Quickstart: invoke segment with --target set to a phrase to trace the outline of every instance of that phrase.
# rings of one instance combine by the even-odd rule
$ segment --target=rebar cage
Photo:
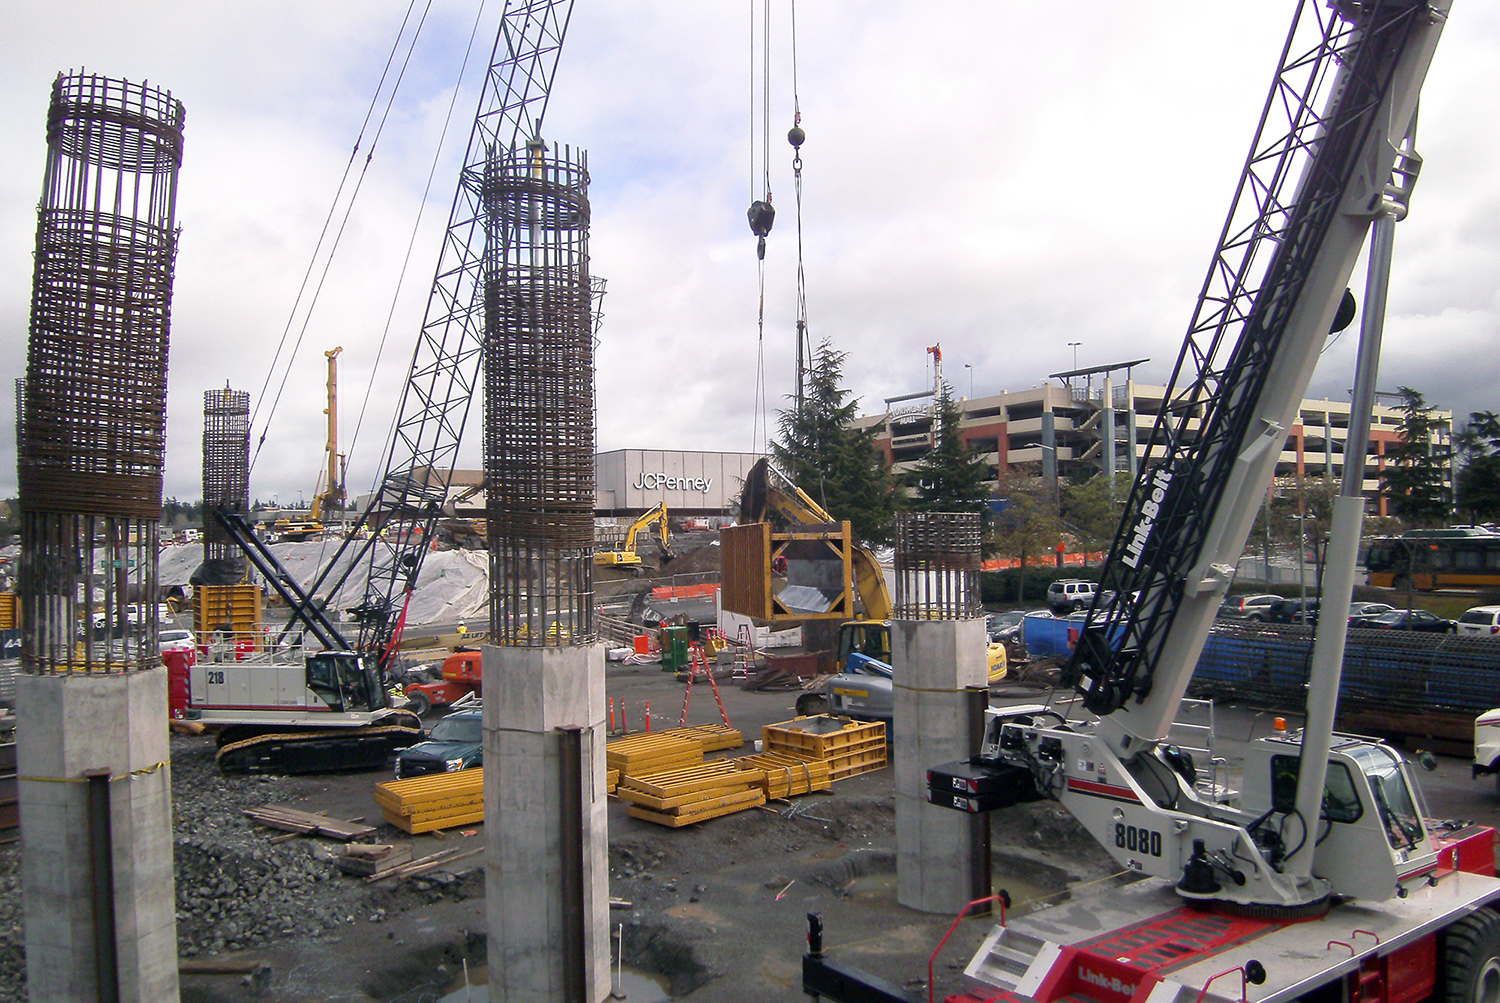
[[[17,468],[23,539],[19,583],[23,617],[22,669],[29,672],[118,672],[157,666],[157,546],[165,439],[165,399],[171,290],[176,250],[175,196],[182,149],[183,105],[164,90],[86,73],[55,79],[48,119],[46,169],[38,217],[30,333]]]
[[[204,516],[204,563],[238,560],[239,550],[227,531],[210,513],[216,509],[247,514],[249,501],[248,464],[250,435],[249,422],[249,392],[230,389],[227,383],[224,388],[204,391],[204,426],[202,448],[202,472]]]
[[[977,618],[983,614],[979,590],[982,536],[981,518],[977,512],[906,512],[898,514],[896,521],[894,566],[896,578],[894,614],[897,619],[916,620],[952,620]]]
[[[577,646],[593,642],[592,577],[594,489],[594,421],[593,332],[587,246],[589,215],[586,154],[566,148],[552,159],[539,143],[523,154],[491,158],[485,169],[482,195],[486,214],[484,455],[491,563],[491,637],[501,644],[524,646]]]

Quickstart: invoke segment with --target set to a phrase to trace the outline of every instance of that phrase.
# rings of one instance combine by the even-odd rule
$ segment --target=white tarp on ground
[[[407,624],[420,624],[480,618],[488,603],[488,557],[484,551],[456,550],[427,552],[407,614]],[[306,590],[338,547],[335,540],[272,544],[269,548],[286,570]],[[166,546],[160,556],[159,579],[162,589],[177,585],[185,586],[204,558],[202,544]],[[328,598],[326,588],[314,598],[326,599],[328,609],[343,612],[363,602],[366,579],[362,563],[334,596]],[[336,580],[337,574],[329,574],[328,581]]]

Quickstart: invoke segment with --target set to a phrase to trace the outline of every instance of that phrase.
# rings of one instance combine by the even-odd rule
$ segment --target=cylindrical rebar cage
[[[898,515],[896,522],[894,565],[896,579],[895,618],[911,620],[948,620],[976,618],[983,615],[979,585],[982,543],[982,526],[979,514],[970,512],[906,512]]]
[[[580,645],[593,642],[592,579],[594,487],[594,413],[593,336],[587,246],[589,214],[586,155],[566,149],[553,159],[538,145],[524,154],[492,159],[486,168],[482,194],[486,214],[484,455],[491,564],[491,637],[499,644],[526,646]]]
[[[117,672],[157,665],[157,546],[165,439],[165,399],[171,290],[176,249],[175,197],[182,150],[183,106],[165,90],[88,74],[57,77],[49,110],[47,160],[38,218],[29,346],[18,453],[18,486],[23,525],[19,584],[23,613],[22,667],[29,672]]]
[[[227,384],[224,388],[204,391],[204,425],[202,449],[202,472],[204,515],[204,558],[206,563],[220,562],[238,558],[239,551],[229,534],[211,514],[217,509],[242,514],[248,513],[249,401],[249,391],[232,390]]]

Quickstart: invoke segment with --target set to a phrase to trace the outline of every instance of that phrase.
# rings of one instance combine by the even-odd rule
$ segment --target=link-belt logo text
[[[1172,478],[1171,471],[1161,469],[1156,472],[1153,478],[1153,487],[1150,498],[1142,504],[1140,517],[1133,530],[1131,538],[1121,559],[1124,564],[1132,568],[1137,567],[1145,545],[1153,528],[1168,486]]]

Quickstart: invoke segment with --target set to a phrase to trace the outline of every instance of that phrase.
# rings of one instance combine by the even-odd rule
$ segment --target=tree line
[[[1022,567],[1052,562],[1061,540],[1071,553],[1100,554],[1112,543],[1131,486],[1128,474],[1096,475],[1079,483],[1048,484],[1034,464],[1015,465],[998,472],[998,489],[986,486],[993,472],[980,453],[966,445],[960,432],[961,411],[949,385],[938,386],[934,405],[931,450],[903,476],[891,472],[875,445],[876,427],[856,428],[857,405],[841,382],[845,355],[825,340],[815,352],[801,409],[781,411],[772,455],[785,474],[838,519],[848,519],[857,538],[870,546],[890,543],[897,511],[977,511],[984,521],[986,554],[1018,561]],[[1500,417],[1493,411],[1474,412],[1449,443],[1422,393],[1405,386],[1399,388],[1401,418],[1397,441],[1387,447],[1379,482],[1391,516],[1369,523],[1374,531],[1500,521]],[[1326,477],[1278,482],[1262,509],[1251,540],[1268,547],[1323,537],[1339,485]]]

